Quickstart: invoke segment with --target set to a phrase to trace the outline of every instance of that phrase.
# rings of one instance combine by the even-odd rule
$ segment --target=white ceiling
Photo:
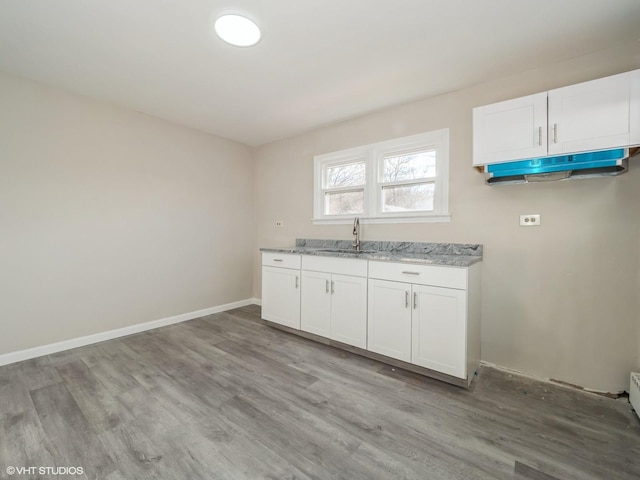
[[[465,87],[482,81],[607,48],[640,38],[640,0],[2,0],[0,7],[0,70],[23,76],[160,117],[251,145],[258,145],[392,105]],[[255,48],[238,48],[227,45],[212,33],[212,20],[221,12],[230,10],[246,14],[260,25],[264,37]]]

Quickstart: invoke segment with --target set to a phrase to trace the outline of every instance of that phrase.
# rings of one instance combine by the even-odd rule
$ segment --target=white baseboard
[[[251,299],[251,303],[256,305],[261,306],[261,299],[259,298],[254,297]]]
[[[59,342],[0,355],[0,366],[63,351],[125,336],[153,329],[178,323],[213,314],[253,304],[255,304],[257,299],[252,298],[235,302],[186,313],[174,316],[112,330]]]

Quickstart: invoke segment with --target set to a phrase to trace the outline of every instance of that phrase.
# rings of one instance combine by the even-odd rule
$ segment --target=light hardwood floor
[[[612,400],[483,367],[469,390],[439,382],[267,327],[260,319],[260,307],[250,306],[115,340],[14,364],[0,367],[0,478],[193,479],[519,479],[579,479],[640,479],[640,423],[626,400]],[[7,475],[6,467],[82,466],[85,476]]]

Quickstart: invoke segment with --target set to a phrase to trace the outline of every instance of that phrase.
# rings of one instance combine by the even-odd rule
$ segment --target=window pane
[[[383,182],[389,182],[418,179],[436,176],[436,151],[432,150],[413,154],[387,157],[383,159]]]
[[[357,186],[365,185],[365,163],[362,162],[357,163],[329,166],[326,172],[327,173],[326,180],[327,178],[326,188]]]
[[[434,207],[434,196],[435,186],[432,182],[427,184],[407,185],[382,187],[382,206],[383,212],[400,212],[423,211],[432,211]]]
[[[355,214],[362,214],[364,210],[364,191],[362,190],[355,191],[331,193],[329,192],[325,193],[325,214],[328,215]]]

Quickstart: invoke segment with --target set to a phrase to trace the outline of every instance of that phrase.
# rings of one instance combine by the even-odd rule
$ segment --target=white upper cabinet
[[[547,92],[498,103],[473,109],[473,151],[474,165],[503,162],[518,158],[529,158],[547,155]]]
[[[640,145],[640,69],[630,72],[630,136],[630,145]]]
[[[550,156],[592,150],[600,150],[630,145],[630,88],[631,72],[548,91],[548,115],[549,137],[548,150]]]
[[[540,157],[626,147],[640,144],[640,70],[625,73],[485,106],[473,108],[473,164],[477,166]]]

